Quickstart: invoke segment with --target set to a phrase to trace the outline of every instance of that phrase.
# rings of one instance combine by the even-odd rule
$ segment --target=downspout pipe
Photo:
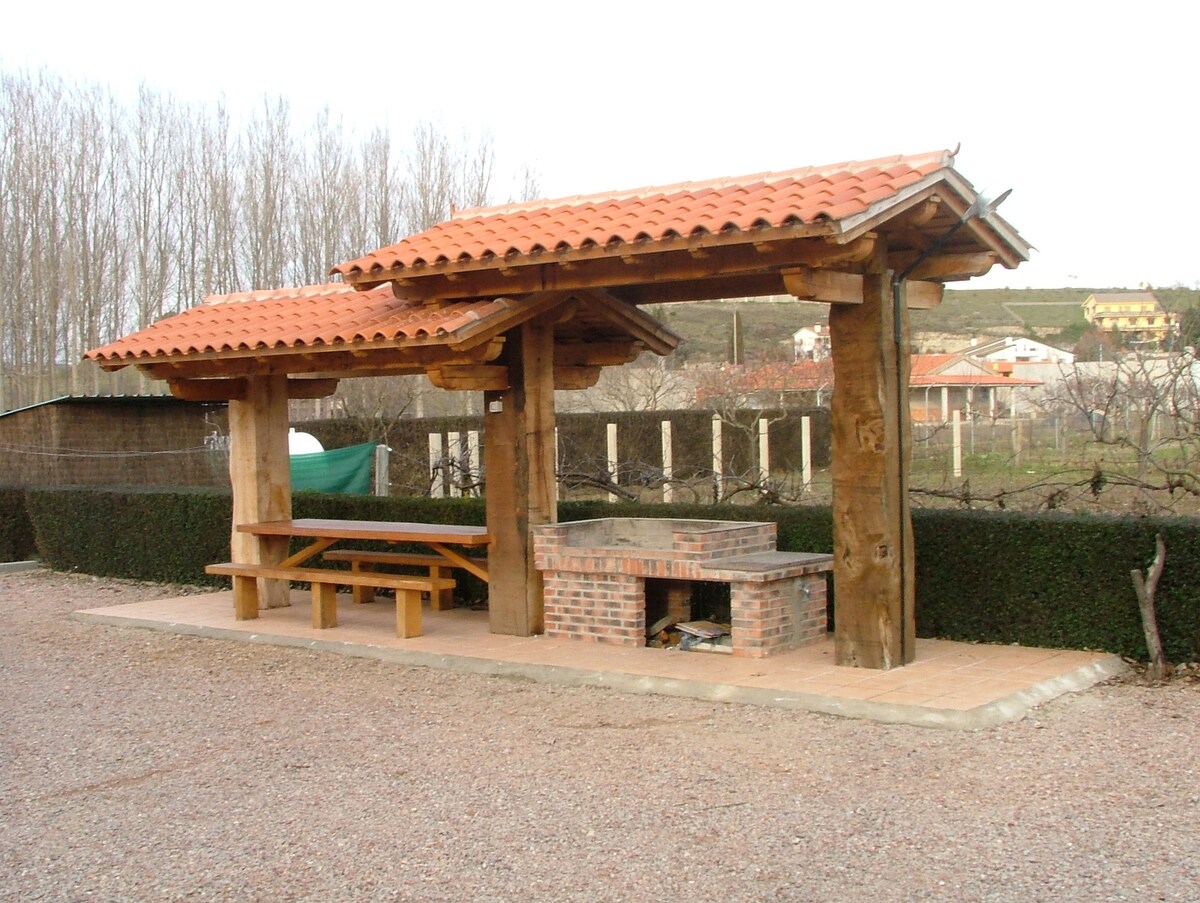
[[[973,218],[985,219],[1012,193],[1010,189],[1005,191],[993,201],[989,201],[983,194],[979,194],[955,223],[925,249],[901,272],[892,277],[894,343],[896,352],[896,407],[898,431],[902,434],[904,405],[903,356],[907,351],[903,346],[902,312],[904,283],[925,261],[941,250],[952,237]],[[908,548],[902,537],[899,550],[901,652],[900,660],[903,664],[908,661],[907,637],[905,627],[907,616],[907,584]],[[902,461],[899,476],[898,494],[902,501],[906,490],[906,482],[904,469]]]

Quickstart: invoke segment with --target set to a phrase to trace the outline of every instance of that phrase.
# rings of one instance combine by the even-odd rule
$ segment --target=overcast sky
[[[260,3],[143,4],[112,2],[22,3],[6,10],[0,33],[0,66],[7,70],[39,69],[132,91],[141,83],[186,100],[248,109],[267,96],[285,95],[301,124],[325,105],[349,127],[385,124],[405,141],[419,122],[432,122],[451,134],[491,134],[497,153],[500,198],[514,190],[507,179],[529,163],[549,197],[961,147],[956,169],[990,196],[1014,189],[999,212],[1039,251],[1015,272],[998,268],[969,287],[1200,285],[1197,25],[1200,15],[1191,3],[941,2],[642,2],[403,3]]]

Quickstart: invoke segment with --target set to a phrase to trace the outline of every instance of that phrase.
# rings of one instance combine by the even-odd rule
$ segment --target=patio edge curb
[[[262,634],[249,631],[100,613],[86,609],[70,613],[72,619],[120,627],[137,627],[173,634],[321,651],[402,665],[502,677],[515,677],[567,687],[590,687],[644,695],[657,695],[717,702],[748,704],[896,724],[955,730],[978,730],[1022,719],[1038,706],[1066,694],[1084,690],[1128,670],[1127,664],[1115,654],[985,705],[966,710],[939,709],[814,694],[621,672],[603,671],[548,664],[509,662],[496,659],[412,650],[404,650],[330,640]]]

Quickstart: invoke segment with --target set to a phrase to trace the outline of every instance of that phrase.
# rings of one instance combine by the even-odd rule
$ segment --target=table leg
[[[332,628],[337,626],[336,600],[336,585],[327,583],[312,583],[312,627],[319,629]]]
[[[252,576],[234,575],[232,579],[235,611],[235,619],[240,620],[256,619],[259,615],[258,578]]]
[[[422,635],[421,612],[421,590],[404,590],[396,589],[396,628],[397,636],[403,638],[416,637]]]
[[[362,586],[356,585],[352,587],[352,595],[355,603],[369,603],[374,601],[375,597],[375,588],[370,586]],[[361,562],[353,561],[351,564],[351,571],[355,573],[360,573],[367,570]]]
[[[445,611],[454,609],[455,605],[453,588],[439,590],[431,593],[431,610],[438,611]],[[429,577],[435,578],[451,577],[448,568],[430,566],[429,571]]]

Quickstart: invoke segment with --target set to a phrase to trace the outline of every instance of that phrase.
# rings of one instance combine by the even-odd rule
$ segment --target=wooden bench
[[[336,549],[322,553],[326,561],[350,562],[352,573],[377,573],[368,566],[379,565],[422,567],[426,569],[428,577],[435,579],[448,578],[448,571],[458,566],[441,555],[347,549]],[[431,593],[431,610],[443,611],[454,608],[453,583],[450,589],[444,589],[436,593]],[[353,587],[354,602],[366,603],[374,600],[374,586],[365,584]]]
[[[396,633],[401,638],[421,636],[421,594],[428,591],[433,600],[442,592],[454,590],[455,580],[441,577],[396,575],[369,571],[359,572],[318,568],[308,568],[261,564],[227,563],[207,565],[206,573],[233,577],[235,613],[239,619],[257,618],[258,614],[257,578],[265,578],[310,583],[312,588],[312,625],[319,629],[337,627],[336,586],[354,586],[385,587],[396,591]]]

